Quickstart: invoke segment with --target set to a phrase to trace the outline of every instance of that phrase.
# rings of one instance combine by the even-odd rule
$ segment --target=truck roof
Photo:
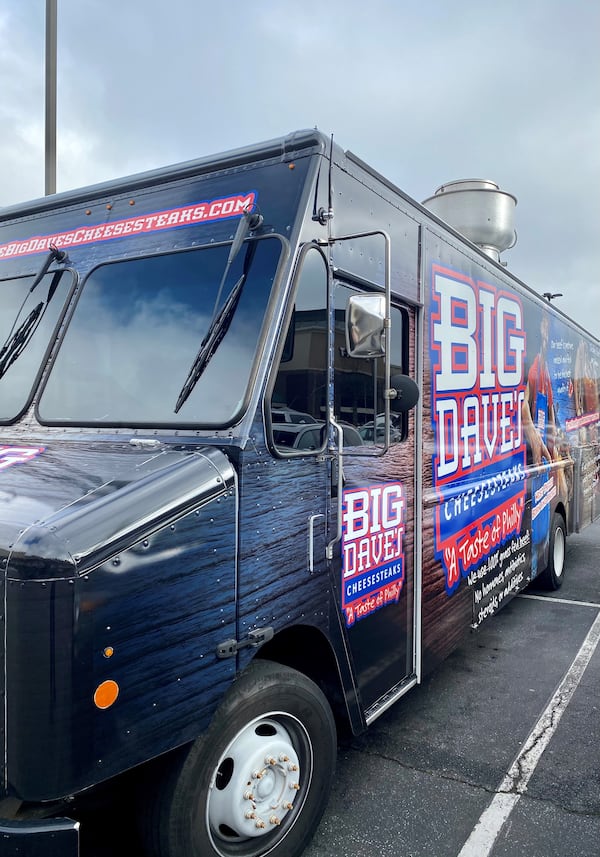
[[[126,192],[150,185],[155,185],[202,174],[217,169],[232,168],[256,161],[278,158],[284,160],[292,157],[301,150],[324,153],[330,144],[329,138],[317,129],[307,129],[293,132],[284,136],[234,149],[106,181],[77,188],[0,208],[0,221],[42,212],[64,205],[79,202],[88,198],[109,195],[116,192]]]

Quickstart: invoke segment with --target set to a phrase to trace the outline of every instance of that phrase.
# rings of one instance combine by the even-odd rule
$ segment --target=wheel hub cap
[[[254,837],[265,835],[281,824],[286,815],[292,811],[295,798],[300,788],[300,764],[289,733],[278,721],[270,718],[260,718],[240,731],[221,758],[211,784],[208,806],[208,818],[211,829],[223,838]]]

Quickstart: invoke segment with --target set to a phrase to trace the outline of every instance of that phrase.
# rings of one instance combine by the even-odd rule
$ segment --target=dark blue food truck
[[[565,572],[565,537],[599,516],[600,344],[510,273],[499,258],[515,239],[509,216],[516,199],[489,182],[450,183],[420,205],[359,159],[314,129],[269,142],[0,210],[0,691],[0,839],[2,855],[74,856],[79,852],[80,808],[97,787],[116,789],[126,774],[146,855],[157,857],[293,857],[301,854],[320,821],[333,777],[338,735],[360,733],[440,662],[458,642],[537,577],[557,589]]]

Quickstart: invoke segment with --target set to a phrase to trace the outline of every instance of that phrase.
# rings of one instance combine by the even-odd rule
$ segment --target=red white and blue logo
[[[435,443],[433,462],[433,485],[437,495],[434,517],[435,552],[444,569],[448,594],[454,592],[461,580],[476,571],[495,550],[520,531],[525,504],[525,479],[526,451],[522,420],[522,408],[525,397],[524,364],[526,342],[521,301],[515,294],[434,264],[431,283],[432,306],[430,336],[431,349],[432,421]]]
[[[351,488],[343,492],[342,518],[342,606],[347,627],[387,605],[398,601],[403,587],[405,574],[403,536],[405,528],[406,501],[402,483],[394,482],[360,488]]]

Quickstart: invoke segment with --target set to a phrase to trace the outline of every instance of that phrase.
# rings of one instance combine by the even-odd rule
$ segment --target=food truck
[[[0,209],[0,569],[1,675],[0,836],[3,856],[78,854],[82,807],[97,786],[116,791],[125,774],[146,854],[164,857],[293,857],[303,852],[323,814],[334,773],[338,736],[362,732],[441,662],[462,639],[535,579],[558,589],[565,574],[565,538],[599,516],[600,343],[510,272],[500,257],[514,242],[514,197],[488,180],[450,182],[421,204],[319,130],[304,130],[264,143]]]

